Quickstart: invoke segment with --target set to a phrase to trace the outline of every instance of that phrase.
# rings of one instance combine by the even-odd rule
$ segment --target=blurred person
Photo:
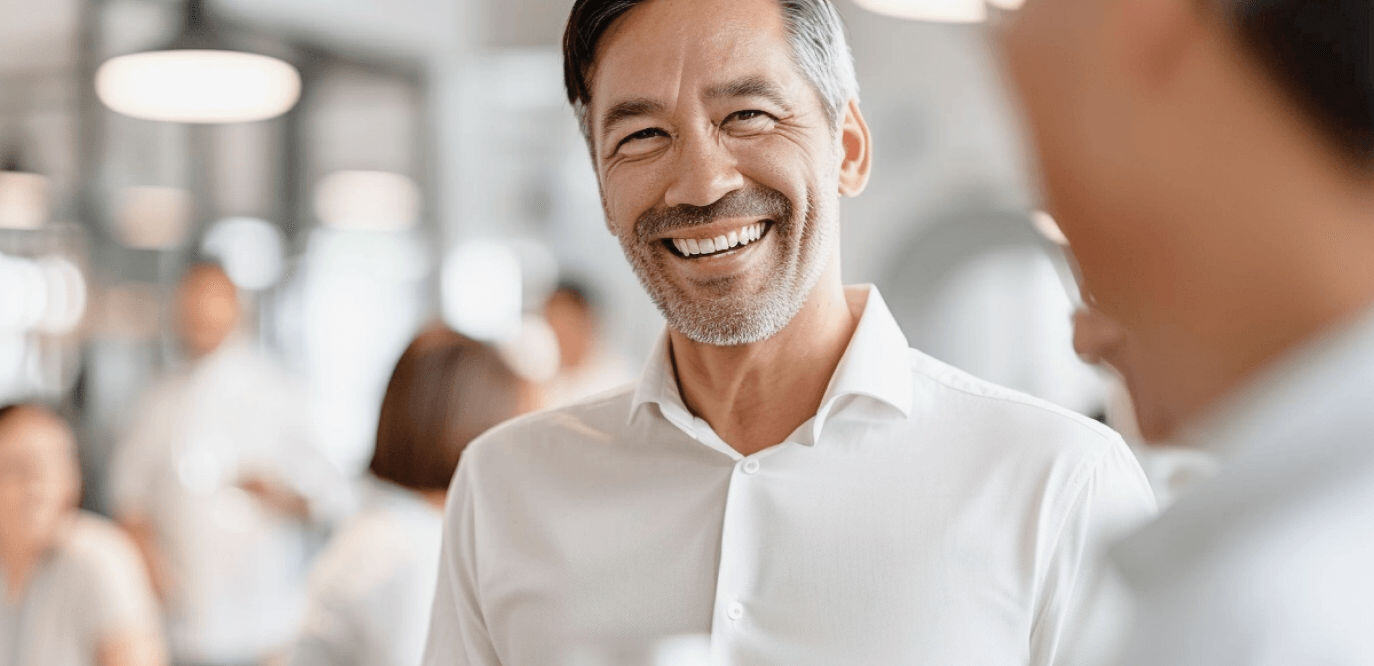
[[[113,459],[110,484],[115,514],[139,542],[153,580],[164,601],[173,660],[180,664],[256,664],[284,649],[298,630],[305,602],[305,578],[317,531],[338,512],[345,484],[339,471],[316,449],[306,419],[304,398],[269,359],[257,352],[237,333],[241,313],[236,288],[217,264],[197,264],[188,270],[177,292],[178,329],[189,362],[154,385],[143,398]]]
[[[1083,286],[1096,308],[1128,331],[1132,393],[1145,437],[1202,447],[1220,456],[1219,472],[1113,551],[1121,573],[1136,596],[1136,611],[1118,661],[1125,664],[1374,664],[1374,513],[1374,107],[1370,3],[1366,0],[1235,2],[1176,0],[1030,0],[1000,31],[1007,70],[1022,100],[1042,173],[1047,201],[1081,267]]]
[[[426,664],[556,664],[567,654],[615,656],[673,636],[708,636],[715,663],[840,664],[1051,664],[1060,662],[1060,637],[1085,613],[1100,545],[1152,515],[1154,497],[1121,438],[1094,421],[971,377],[911,349],[875,287],[844,287],[839,266],[839,198],[859,195],[868,181],[871,147],[840,17],[827,0],[580,0],[573,5],[565,37],[565,82],[589,143],[609,228],[668,324],[636,387],[499,426],[469,446],[451,489]]]
[[[504,364],[497,351],[442,327],[424,332],[413,341],[395,367],[382,404],[375,449],[370,465],[370,496],[363,511],[336,535],[313,567],[305,628],[289,663],[295,666],[415,666],[420,663],[434,592],[446,491],[465,446],[481,432],[532,407],[533,391]]]
[[[166,663],[156,603],[134,543],[113,524],[78,509],[80,482],[73,435],[66,423],[45,408],[29,405],[0,406],[0,663],[10,666],[154,666]]]
[[[1169,506],[1188,489],[1215,473],[1216,459],[1210,452],[1192,447],[1148,443],[1142,433],[1145,428],[1156,431],[1165,426],[1150,422],[1142,429],[1130,394],[1137,375],[1134,365],[1140,362],[1128,341],[1128,333],[1119,323],[1090,305],[1078,309],[1073,316],[1073,348],[1084,362],[1106,368],[1113,378],[1108,385],[1104,409],[1105,422],[1120,434],[1134,452],[1154,490],[1157,503],[1161,508]]]
[[[608,349],[602,341],[600,314],[597,307],[593,304],[586,288],[574,282],[565,281],[556,288],[545,304],[544,315],[558,342],[559,358],[558,374],[544,387],[546,404],[551,407],[563,406],[627,384],[632,380],[632,375],[624,358]]]

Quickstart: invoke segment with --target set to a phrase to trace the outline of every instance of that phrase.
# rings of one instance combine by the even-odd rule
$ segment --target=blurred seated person
[[[487,429],[532,407],[532,390],[505,365],[496,351],[445,328],[434,328],[414,339],[395,367],[381,407],[375,451],[370,464],[370,495],[362,512],[337,534],[315,565],[310,580],[310,603],[304,631],[290,661],[294,666],[418,666],[422,655],[438,566],[444,502],[449,483],[466,444]]]
[[[110,485],[114,512],[139,543],[155,586],[164,601],[173,660],[179,664],[254,664],[282,653],[295,635],[305,607],[305,576],[322,526],[338,511],[347,492],[344,477],[315,446],[307,423],[304,398],[278,368],[237,334],[241,314],[237,290],[223,270],[214,264],[196,264],[186,274],[177,293],[178,326],[188,363],[165,376],[146,394],[113,458]]]
[[[128,537],[106,520],[79,510],[80,481],[72,432],[60,418],[39,406],[0,406],[0,664],[7,666],[152,666],[165,663],[156,603],[136,549]]]
[[[545,304],[544,316],[554,333],[558,343],[559,359],[559,372],[544,388],[545,400],[550,407],[562,406],[627,384],[635,377],[624,358],[610,351],[601,340],[600,317],[587,289],[575,282],[564,281],[554,291]]]
[[[1092,306],[1085,306],[1076,311],[1073,318],[1075,351],[1085,362],[1107,368],[1115,378],[1110,386],[1105,411],[1107,425],[1120,433],[1137,457],[1155,493],[1158,505],[1163,508],[1168,506],[1191,486],[1212,476],[1216,470],[1216,457],[1205,450],[1160,443],[1149,444],[1143,433],[1172,429],[1176,426],[1166,414],[1150,408],[1158,401],[1147,399],[1138,403],[1145,406],[1145,411],[1138,414],[1132,396],[1143,392],[1158,391],[1161,387],[1149,385],[1145,374],[1139,372],[1138,350],[1131,345],[1128,332],[1114,319]]]

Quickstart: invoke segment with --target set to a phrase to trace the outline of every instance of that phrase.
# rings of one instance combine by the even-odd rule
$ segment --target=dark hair
[[[368,469],[376,476],[414,490],[446,490],[466,445],[490,427],[519,414],[523,384],[494,349],[443,327],[434,327],[418,335],[403,353],[390,378],[380,411],[375,450]]]
[[[817,90],[833,126],[838,126],[845,106],[851,98],[857,97],[858,91],[852,56],[845,35],[843,23],[831,0],[778,0],[798,68]],[[587,79],[595,60],[597,46],[602,36],[617,20],[645,0],[575,0],[563,36],[564,79],[567,96],[577,115],[584,134],[590,142],[590,123],[586,116],[586,108],[591,99],[590,85]]]
[[[1366,166],[1374,162],[1374,65],[1371,61],[1371,6],[1368,0],[1247,0],[1231,2],[1238,30],[1247,47],[1261,58],[1271,74],[1338,145],[1347,156]]]

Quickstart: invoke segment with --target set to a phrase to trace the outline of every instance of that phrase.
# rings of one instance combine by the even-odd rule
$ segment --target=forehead
[[[590,82],[593,111],[629,98],[643,98],[670,103],[682,95],[698,95],[713,85],[745,76],[763,76],[788,89],[799,76],[793,65],[780,3],[776,0],[648,0],[621,16],[600,39]]]
[[[73,445],[70,432],[60,423],[45,414],[21,411],[0,421],[0,458],[13,462],[18,460],[50,462],[64,461],[72,454]]]

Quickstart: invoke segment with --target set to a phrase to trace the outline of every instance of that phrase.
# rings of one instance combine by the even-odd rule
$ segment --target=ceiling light
[[[187,4],[185,25],[182,35],[168,45],[158,49],[111,58],[97,70],[95,83],[98,96],[107,107],[124,115],[147,120],[190,123],[222,123],[255,121],[275,117],[291,109],[300,98],[301,76],[293,66],[277,58],[242,51],[231,47],[215,33],[206,20],[203,0],[190,0]]]
[[[988,14],[985,0],[855,0],[856,4],[873,12],[903,19],[947,23],[978,23],[986,20]]]
[[[20,166],[17,158],[11,155],[0,166],[0,228],[17,229],[35,229],[47,222],[50,213],[49,182],[47,178],[38,174],[29,172]]]

